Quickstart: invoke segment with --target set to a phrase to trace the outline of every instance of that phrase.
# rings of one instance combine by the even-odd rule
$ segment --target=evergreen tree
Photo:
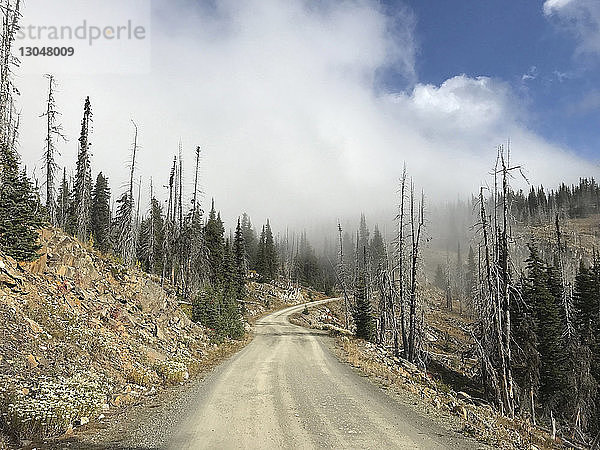
[[[434,280],[434,285],[440,289],[442,290],[446,290],[447,286],[447,280],[446,273],[442,264],[438,264],[435,275]]]
[[[370,255],[372,263],[372,274],[374,279],[378,272],[382,267],[385,262],[386,252],[385,247],[382,236],[377,225],[375,225],[373,236],[370,243]]]
[[[86,97],[79,141],[79,147],[74,184],[73,188],[68,229],[73,234],[81,241],[84,242],[88,240],[90,235],[92,182],[91,174],[90,151],[89,133],[91,129],[92,113],[90,99]]]
[[[579,414],[584,431],[588,427],[593,433],[599,429],[598,418],[600,411],[597,401],[600,379],[598,341],[599,304],[598,291],[599,287],[597,273],[597,260],[591,269],[586,268],[582,261],[576,276],[573,297],[573,323],[577,337],[577,341],[572,352],[572,365],[575,388],[570,399],[571,411]]]
[[[540,398],[547,411],[559,409],[558,405],[564,398],[566,382],[564,370],[565,362],[564,343],[562,339],[561,306],[561,299],[554,296],[551,290],[551,285],[557,281],[549,279],[547,268],[539,257],[537,251],[534,246],[530,246],[530,256],[527,260],[528,275],[524,289],[524,298],[528,305],[532,305],[535,309],[536,321],[537,348],[540,359]]]
[[[37,241],[38,236],[35,230],[41,225],[40,205],[38,199],[38,194],[24,171],[19,172],[19,156],[17,152],[18,123],[19,119],[14,104],[14,97],[18,92],[12,81],[12,68],[18,61],[12,53],[12,46],[19,28],[19,22],[20,14],[18,1],[14,2],[4,2],[0,13],[2,17],[2,27],[0,53],[0,66],[2,75],[0,79],[0,250],[18,260],[33,260],[37,258],[37,251],[40,247]]]
[[[574,315],[573,319],[575,328],[582,344],[587,345],[591,344],[594,338],[595,324],[598,320],[599,300],[597,290],[595,283],[593,270],[587,269],[582,261],[576,276],[573,297],[573,303]]]
[[[237,277],[236,270],[232,248],[229,238],[226,238],[223,250],[222,273],[224,294],[228,299],[235,296],[237,289]]]
[[[366,279],[364,270],[360,272],[355,288],[355,303],[353,311],[353,316],[356,327],[356,336],[366,340],[372,340],[375,333],[371,304],[370,300],[367,295]]]
[[[209,218],[205,226],[204,232],[205,242],[208,254],[209,266],[209,281],[215,286],[220,285],[223,281],[223,269],[224,243],[224,227],[219,214],[216,213],[213,199],[211,207],[211,210],[209,214]]]
[[[266,240],[265,226],[263,225],[259,241],[257,247],[255,269],[264,282],[264,276],[266,269],[265,239]]]
[[[357,244],[361,254],[363,253],[364,249],[368,249],[369,243],[369,237],[370,233],[367,225],[365,215],[361,213],[360,223],[358,233],[358,242]],[[361,270],[368,263],[366,258],[359,258],[358,265]]]
[[[304,231],[301,236],[298,254],[294,259],[293,274],[296,279],[300,281],[303,285],[312,287],[319,290],[324,288],[323,283],[323,274],[318,259],[315,254],[314,250],[308,241],[308,240]]]
[[[469,250],[465,274],[465,286],[467,297],[472,302],[477,283],[477,271],[478,271],[474,253],[473,249],[470,245]]]
[[[238,220],[234,240],[234,250],[233,248],[235,267],[235,281],[236,289],[235,287],[236,298],[239,302],[245,300],[246,296],[246,286],[245,288],[247,263],[246,258],[246,248],[244,238],[244,233],[239,217]]]
[[[100,172],[97,177],[92,196],[91,215],[91,231],[95,247],[104,252],[108,251],[110,247],[110,241],[109,237],[110,227],[110,191],[107,178]]]
[[[355,243],[352,235],[347,232],[343,232],[343,241],[342,245],[344,258],[343,259],[344,266],[347,274],[350,274],[355,264],[356,254],[356,243]]]
[[[235,259],[229,239],[228,238],[222,248],[222,259],[220,267],[221,273],[221,281],[219,285],[212,285],[195,297],[193,301],[193,319],[214,330],[219,337],[227,337],[239,340],[244,334],[244,325],[236,297],[237,277]]]
[[[164,241],[164,220],[162,207],[156,198],[152,198],[149,217],[142,221],[140,233],[140,239],[137,252],[143,269],[148,272],[159,276],[162,272]]]
[[[278,264],[277,259],[278,261],[274,240],[269,221],[267,220],[264,230],[264,251],[262,273],[259,272],[265,281],[273,281],[277,275]]]
[[[134,129],[134,137],[132,146],[130,172],[130,177],[127,191],[123,193],[118,201],[119,205],[115,220],[114,227],[117,237],[115,245],[124,263],[129,266],[134,263],[136,255],[136,238],[134,230],[134,177],[136,160],[136,156],[138,148],[138,126],[132,121]]]
[[[518,404],[522,411],[529,411],[531,414],[531,393],[537,396],[540,380],[540,359],[538,351],[538,344],[535,305],[530,304],[525,297],[524,302],[517,299],[511,303],[511,322],[513,334],[513,339],[518,345],[514,345],[513,360],[513,374],[518,388],[516,394]],[[518,290],[523,292],[523,280]]]
[[[256,262],[258,246],[258,239],[255,231],[252,227],[251,221],[249,216],[245,213],[243,213],[241,223],[242,232],[243,236],[246,257],[248,264],[248,268],[256,270]]]
[[[38,236],[35,230],[42,225],[37,197],[32,184],[24,171],[19,173],[17,155],[6,155],[10,150],[3,148],[2,163],[2,182],[0,186],[0,250],[19,261],[30,261],[38,258],[37,252],[41,247],[38,242]]]

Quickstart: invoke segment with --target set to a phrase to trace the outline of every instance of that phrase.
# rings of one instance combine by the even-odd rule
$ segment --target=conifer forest
[[[217,66],[190,80],[176,73],[157,93],[139,81],[146,96],[169,97],[171,111],[135,109],[136,96],[97,88],[102,82],[61,72],[23,73],[28,63],[19,39],[30,31],[26,0],[0,0],[0,385],[0,448],[49,448],[67,441],[76,448],[93,448],[80,431],[88,422],[114,424],[131,404],[169,403],[153,393],[168,384],[183,390],[221,363],[224,370],[210,375],[193,430],[145,446],[140,430],[117,448],[178,448],[194,435],[193,448],[371,448],[576,448],[600,448],[600,186],[597,181],[597,148],[582,155],[556,150],[568,140],[532,137],[533,121],[521,126],[516,112],[501,133],[487,133],[490,126],[521,100],[493,77],[470,77],[469,71],[441,83],[417,81],[429,68],[414,63],[421,10],[410,2],[350,2],[315,11],[307,6],[280,6],[185,5],[177,0],[171,7],[192,21],[205,14],[214,39],[200,25],[187,36],[216,46],[206,50]],[[427,418],[421,432],[406,408],[386,415],[409,425],[397,430],[373,419],[384,407],[366,385],[369,379],[413,393],[409,403],[458,420],[451,433]],[[583,23],[574,36],[598,40],[600,10],[591,2],[545,0],[539,17],[568,26]],[[276,99],[315,81],[341,77],[313,98],[333,96],[348,109],[298,113],[304,92],[280,110]],[[226,89],[199,98],[193,85],[215,81],[237,70],[226,87],[265,82],[248,98],[238,98],[224,109],[209,102],[231,101]],[[345,27],[361,17],[356,63],[353,49],[329,48],[319,63],[309,57],[312,39],[352,37]],[[274,30],[283,41],[264,38],[265,54],[295,40],[282,29],[302,29],[299,48],[284,50],[272,69],[254,45]],[[179,58],[182,67],[197,57],[164,50],[160,25],[153,28],[153,67]],[[409,84],[386,97],[373,87],[368,106],[349,87],[375,83],[398,83],[403,76]],[[329,359],[365,374],[367,381],[345,382]],[[47,399],[68,398],[64,385],[86,397],[64,406],[42,406]],[[390,76],[370,38],[395,56],[395,75]],[[388,131],[388,118],[381,118],[368,135],[361,121],[374,120],[378,107],[397,122]],[[235,441],[246,414],[265,420],[259,427],[242,430],[245,442]],[[236,404],[216,403],[220,384],[236,390]],[[521,76],[522,86],[542,76],[542,62]],[[393,144],[393,155],[353,145],[369,136],[368,148]],[[203,103],[194,119],[194,140],[177,135]],[[577,52],[597,59],[597,47],[580,42]],[[589,101],[585,111],[597,110],[598,76]],[[210,52],[234,52],[230,67]],[[261,147],[275,147],[286,155],[274,161]],[[290,132],[284,123],[293,120],[313,124]],[[264,142],[250,129],[264,118]],[[138,111],[127,120],[111,101],[119,97],[118,109]],[[371,419],[358,419],[350,413],[356,407]],[[141,431],[151,412],[138,414]],[[472,153],[462,150],[463,140],[478,149]],[[311,61],[310,68],[296,61],[304,56]],[[493,104],[492,92],[507,96]],[[252,399],[268,397],[261,406]]]

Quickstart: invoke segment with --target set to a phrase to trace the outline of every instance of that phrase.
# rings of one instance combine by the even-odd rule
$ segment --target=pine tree
[[[107,178],[100,172],[97,177],[92,196],[91,215],[91,232],[95,247],[104,252],[108,251],[110,247],[110,241],[109,237],[110,227],[110,191]]]
[[[259,272],[265,282],[274,280],[277,275],[278,264],[277,261],[278,259],[272,232],[269,221],[267,220],[264,230],[264,251],[262,272]],[[263,240],[263,236],[261,236],[261,241]]]
[[[20,11],[20,1],[5,1],[0,11],[1,18],[0,49],[0,250],[18,260],[28,261],[36,259],[39,247],[36,230],[41,224],[41,216],[37,192],[24,171],[20,172],[17,145],[19,118],[14,105],[14,97],[18,92],[13,83],[13,74],[12,69],[18,62],[11,50],[19,27]]]
[[[375,278],[379,270],[381,270],[385,261],[386,251],[382,236],[377,225],[375,225],[373,236],[370,243],[370,252],[372,272],[372,277]]]
[[[164,220],[161,206],[157,199],[152,198],[149,216],[143,220],[140,229],[140,238],[137,251],[138,257],[142,265],[143,270],[153,274],[161,275],[163,260],[162,255],[164,244]]]
[[[473,249],[470,245],[467,261],[465,276],[465,286],[467,297],[472,303],[477,284],[477,272],[478,270]]]
[[[92,113],[90,99],[86,97],[79,141],[79,147],[74,184],[73,188],[68,229],[73,234],[81,241],[84,242],[88,240],[90,235],[92,182],[91,173],[89,134],[91,130]]]
[[[38,202],[32,183],[24,172],[19,173],[17,165],[13,164],[18,161],[18,155],[8,156],[4,153],[2,168],[2,183],[0,187],[0,250],[19,261],[30,261],[39,258],[37,252],[41,247],[38,242],[38,236],[35,230],[41,225]],[[5,153],[8,149],[4,148],[1,152]]]
[[[594,285],[594,275],[593,270],[586,268],[582,261],[576,276],[573,298],[574,316],[574,325],[578,335],[582,344],[587,345],[591,343],[594,336],[594,330],[599,308],[597,290]]]
[[[527,260],[528,275],[524,289],[524,297],[527,303],[535,309],[536,323],[537,348],[540,359],[540,398],[547,411],[554,410],[562,399],[566,383],[564,368],[565,357],[564,350],[564,343],[562,339],[562,326],[560,312],[560,298],[556,298],[552,293],[550,285],[557,281],[549,279],[547,268],[539,257],[535,247],[530,245],[530,256]]]
[[[537,321],[535,306],[525,298],[524,301],[516,301],[511,304],[511,322],[513,326],[513,337],[516,343],[513,355],[513,364],[514,376],[516,384],[520,389],[517,390],[516,394],[519,405],[522,411],[528,411],[533,418],[535,415],[535,404],[532,404],[531,397],[536,397],[538,392],[540,377],[540,357],[538,352]],[[524,291],[523,282],[522,282],[517,291]]]
[[[573,322],[577,339],[572,352],[571,363],[574,379],[574,389],[570,398],[571,409],[574,413],[578,413],[584,430],[589,427],[592,432],[596,432],[598,428],[598,416],[600,412],[595,401],[599,391],[600,380],[598,342],[599,342],[598,325],[599,320],[598,313],[600,308],[598,294],[598,262],[595,261],[594,266],[588,270],[582,262],[576,275],[573,297]]]
[[[234,250],[233,248],[235,267],[235,282],[236,286],[235,291],[236,299],[241,302],[245,300],[246,296],[246,286],[245,288],[247,263],[246,258],[246,250],[243,229],[242,229],[239,217],[238,220],[234,240]]]
[[[362,253],[364,249],[368,248],[369,242],[369,237],[370,233],[367,225],[365,215],[361,213],[359,229],[358,232],[358,237],[357,248],[362,250],[359,251]],[[363,267],[367,264],[368,260],[359,256],[358,260],[358,264],[359,268]],[[371,255],[367,255],[368,258]]]
[[[447,281],[446,272],[442,264],[438,264],[435,275],[434,280],[434,285],[440,289],[441,290],[446,290],[447,285]]]
[[[256,262],[258,246],[258,239],[255,231],[252,227],[251,221],[249,216],[245,213],[243,213],[241,222],[241,226],[243,235],[246,256],[248,263],[248,268],[251,269],[256,270]]]
[[[265,281],[264,276],[266,269],[266,264],[265,241],[266,237],[265,230],[265,226],[263,225],[259,240],[257,247],[255,269],[261,278],[262,281]]]
[[[210,271],[209,276],[209,281],[216,286],[221,285],[223,281],[223,267],[224,245],[224,227],[219,214],[217,214],[215,208],[213,199],[207,223],[204,230],[205,243],[207,248]]]
[[[119,205],[118,211],[115,220],[115,228],[118,234],[116,246],[123,260],[126,265],[132,265],[136,257],[135,253],[136,247],[134,227],[134,177],[136,160],[136,156],[138,149],[138,128],[135,122],[132,121],[134,129],[134,136],[131,153],[130,177],[127,192],[123,193],[118,201]]]
[[[347,271],[350,273],[355,264],[356,254],[356,243],[355,243],[352,235],[346,231],[345,231],[342,238],[343,260],[343,264]],[[350,276],[352,274],[346,273]]]
[[[220,263],[220,279],[219,284],[213,284],[196,296],[193,301],[193,320],[197,321],[210,328],[214,329],[218,336],[239,339],[244,335],[244,325],[236,297],[237,283],[237,276],[235,264],[235,256],[230,242],[228,238],[222,246],[222,259]],[[217,216],[212,220],[217,221]]]
[[[374,336],[375,331],[372,312],[371,303],[368,297],[366,282],[365,271],[361,269],[355,288],[355,303],[353,312],[353,316],[356,327],[356,336],[366,340],[372,340]],[[363,266],[364,264],[364,260],[367,258],[363,258]]]

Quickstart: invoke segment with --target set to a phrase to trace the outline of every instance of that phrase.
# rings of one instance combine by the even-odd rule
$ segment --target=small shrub
[[[302,314],[307,315],[309,314],[309,311],[306,304],[305,303],[304,308],[302,312]]]
[[[106,402],[106,393],[102,383],[90,374],[78,374],[69,378],[28,380],[17,383],[9,379],[0,380],[0,412],[8,432],[20,438],[27,438],[39,436],[48,437],[62,434],[78,419],[82,417],[92,418],[98,415],[102,407]]]
[[[146,387],[152,385],[157,379],[157,373],[147,368],[142,366],[137,367],[132,367],[128,372],[126,378],[128,382],[142,386]]]
[[[160,376],[165,384],[177,384],[181,383],[185,381],[189,378],[189,374],[188,369],[185,363],[177,360],[166,360],[155,363],[155,369],[156,373]]]

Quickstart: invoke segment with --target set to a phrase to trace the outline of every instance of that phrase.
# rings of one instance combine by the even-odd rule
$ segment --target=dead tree
[[[198,202],[198,178],[199,172],[200,150],[201,152],[200,146],[197,146],[196,151],[195,175],[194,180],[194,190],[192,204],[192,220],[196,219],[196,213]]]
[[[1,20],[0,51],[0,141],[1,151],[0,156],[3,160],[13,154],[7,149],[15,149],[18,126],[18,115],[16,112],[14,104],[14,96],[18,93],[13,84],[13,68],[19,65],[19,60],[12,54],[12,46],[19,28],[18,22],[21,17],[20,8],[20,0],[4,0],[0,5]],[[2,184],[3,175],[2,171],[6,162],[2,160],[0,163],[0,187]]]
[[[515,411],[512,360],[511,298],[515,289],[512,285],[509,245],[511,241],[509,218],[509,207],[510,191],[509,178],[513,170],[521,170],[520,166],[511,167],[504,146],[499,146],[494,173],[494,188],[491,197],[493,211],[491,215],[487,214],[483,187],[480,191],[480,225],[483,239],[482,246],[484,254],[482,263],[484,267],[481,272],[480,289],[480,298],[478,304],[478,314],[479,338],[476,338],[480,355],[482,376],[488,396],[492,398],[503,414],[514,417]]]
[[[558,267],[560,274],[562,291],[561,296],[564,318],[565,321],[564,325],[566,337],[569,342],[572,338],[574,333],[574,329],[572,321],[572,304],[566,280],[567,279],[563,255],[564,253],[564,245],[562,241],[562,236],[559,219],[559,214],[556,212],[555,219],[555,230],[557,245],[557,249],[556,253],[557,257]]]
[[[51,224],[55,226],[58,224],[57,217],[57,206],[55,196],[55,173],[57,169],[57,165],[55,160],[56,148],[56,140],[61,139],[66,142],[66,138],[63,133],[61,125],[56,118],[60,114],[57,110],[54,95],[56,84],[54,76],[50,74],[45,75],[49,83],[46,110],[40,117],[46,117],[47,126],[45,142],[45,148],[43,157],[46,177],[45,183],[46,187],[46,207],[49,220]]]
[[[405,274],[404,270],[405,266],[405,238],[404,234],[405,220],[406,180],[407,182],[406,165],[404,165],[400,186],[400,200],[398,208],[399,212],[396,218],[397,224],[397,233],[395,265],[393,271],[392,280],[394,287],[396,301],[399,305],[400,315],[400,325],[402,337],[403,353],[404,358],[408,358],[408,342],[406,312],[406,295]],[[398,354],[397,342],[395,344],[395,350]]]
[[[343,292],[344,298],[344,320],[345,328],[348,329],[349,327],[349,302],[350,302],[346,284],[346,274],[345,270],[343,249],[342,230],[341,224],[338,222],[339,243],[340,245],[339,258],[338,269],[339,270],[335,271],[338,282]]]
[[[137,150],[138,152],[138,127],[132,119],[134,130],[134,137],[132,147],[130,171],[130,177],[127,192],[123,194],[120,200],[120,205],[117,220],[117,225],[119,232],[119,239],[118,246],[122,259],[126,265],[133,265],[135,258],[135,240],[133,211],[134,207],[134,178]]]
[[[172,266],[173,257],[172,252],[173,221],[173,213],[172,209],[173,201],[173,194],[177,159],[175,156],[170,174],[168,187],[169,191],[167,214],[165,222],[165,231],[163,240],[162,263],[161,287],[164,283],[167,275],[168,264]],[[168,280],[172,282],[172,276]]]
[[[149,272],[154,275],[155,261],[155,229],[154,204],[153,185],[152,176],[150,179],[150,212],[149,216],[150,218],[149,223],[150,227],[149,234],[150,232],[149,241],[149,248],[148,252],[149,258]]]
[[[417,316],[417,299],[418,281],[417,283],[418,267],[420,257],[419,253],[422,234],[424,226],[424,193],[421,194],[421,200],[419,204],[415,205],[414,185],[411,180],[410,207],[410,228],[411,232],[410,236],[411,242],[410,264],[409,305],[409,320],[408,343],[408,361],[415,362],[419,356],[420,350],[417,346],[418,329]]]

